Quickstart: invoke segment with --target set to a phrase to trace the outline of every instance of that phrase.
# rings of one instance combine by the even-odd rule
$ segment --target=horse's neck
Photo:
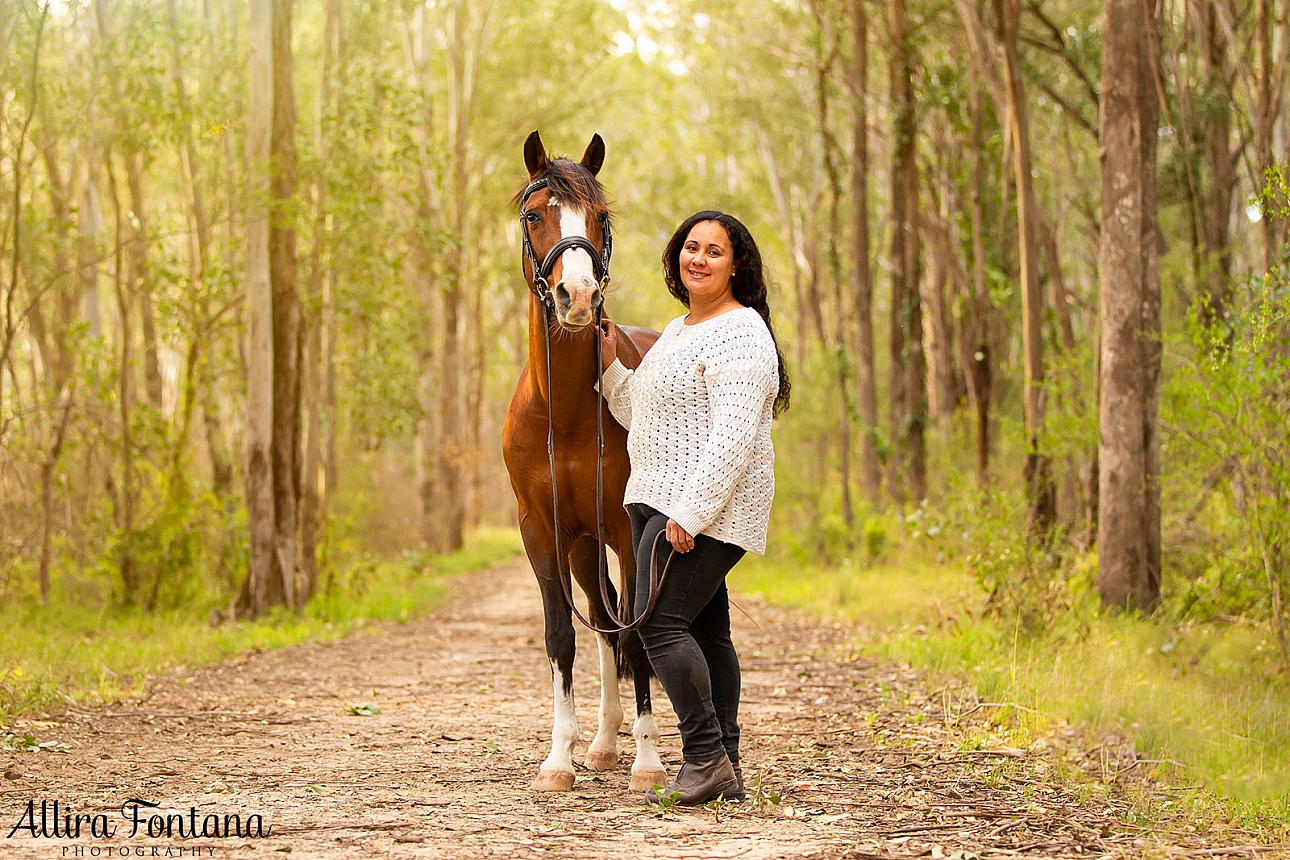
[[[593,387],[596,381],[596,342],[593,331],[574,334],[553,331],[550,340],[550,377],[554,392],[551,402],[556,418],[575,416],[580,408],[589,403],[593,405],[599,396]],[[543,332],[545,317],[541,303],[534,297],[530,297],[529,332],[529,351],[530,385],[544,403],[550,397],[547,387],[548,371],[547,345]]]

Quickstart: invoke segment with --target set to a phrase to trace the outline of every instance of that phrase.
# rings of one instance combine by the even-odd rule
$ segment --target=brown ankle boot
[[[705,762],[685,762],[674,780],[662,792],[652,789],[645,793],[645,802],[656,803],[675,798],[677,805],[700,805],[721,796],[728,798],[739,789],[739,785],[734,769],[724,751],[719,757]]]

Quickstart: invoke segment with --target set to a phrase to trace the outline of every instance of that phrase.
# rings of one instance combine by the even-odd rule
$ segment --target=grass
[[[1093,744],[1108,737],[1130,745],[1139,758],[1156,761],[1172,782],[1197,788],[1190,796],[1194,806],[1214,806],[1235,824],[1270,838],[1290,841],[1290,678],[1277,668],[1274,645],[1266,633],[1250,627],[1206,625],[1177,626],[1155,620],[1102,615],[1092,606],[1079,603],[1048,632],[1030,636],[1006,621],[982,619],[983,596],[973,580],[954,566],[917,562],[905,564],[814,566],[749,558],[734,574],[735,589],[856,625],[857,647],[875,657],[907,663],[940,678],[964,679],[983,702],[1019,705],[1007,710],[1006,718],[1021,736],[1038,735],[1064,722],[1084,730]]]
[[[34,717],[69,702],[90,704],[140,695],[150,678],[165,670],[214,663],[240,652],[280,648],[312,638],[336,638],[377,620],[404,621],[439,606],[445,593],[444,577],[487,567],[522,554],[518,533],[512,529],[482,529],[469,536],[462,550],[443,557],[411,552],[391,561],[366,560],[350,566],[299,613],[282,612],[254,621],[210,625],[207,611],[188,609],[149,613],[104,602],[96,605],[56,597],[44,608],[33,602],[20,602],[0,609],[0,726],[18,717]]]

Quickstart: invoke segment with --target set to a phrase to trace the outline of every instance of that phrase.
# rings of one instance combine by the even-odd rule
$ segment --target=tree
[[[272,454],[276,540],[274,557],[275,574],[271,576],[273,601],[296,607],[295,567],[297,538],[300,448],[300,373],[301,329],[295,221],[297,178],[297,158],[294,139],[296,120],[292,50],[292,0],[273,0],[273,108],[271,134],[269,255],[273,310],[273,427]]]
[[[272,447],[274,428],[274,332],[273,295],[270,274],[270,166],[274,107],[274,56],[273,5],[277,0],[253,0],[250,7],[249,46],[250,94],[247,133],[248,170],[246,216],[245,270],[249,331],[247,340],[246,469],[245,475],[250,541],[249,567],[243,601],[253,615],[259,615],[271,605],[276,535]]]
[[[1107,607],[1149,609],[1159,600],[1161,575],[1159,396],[1161,313],[1156,218],[1156,145],[1159,107],[1152,67],[1159,50],[1158,19],[1145,17],[1140,0],[1104,0],[1104,49],[1102,73],[1100,139],[1102,150],[1102,224],[1099,260],[1101,347],[1099,532],[1099,588],[1102,604]]]
[[[1006,111],[1017,197],[1024,364],[1024,389],[1023,396],[1026,453],[1023,473],[1027,482],[1030,524],[1033,531],[1042,536],[1050,529],[1056,513],[1055,488],[1053,484],[1051,458],[1040,451],[1044,423],[1043,306],[1039,275],[1037,245],[1038,212],[1033,182],[1029,124],[1018,50],[1021,7],[1020,0],[995,0],[996,15],[1004,57]]]
[[[910,493],[915,506],[927,497],[924,433],[928,414],[920,290],[921,266],[919,211],[919,182],[916,150],[918,125],[916,92],[914,86],[914,58],[905,0],[889,0],[891,105],[893,116],[893,133],[891,187],[891,222],[892,310],[890,343],[891,371],[889,391],[891,437],[901,455],[893,458],[892,495],[902,504]]]
[[[867,89],[868,57],[867,35],[868,13],[861,0],[848,0],[853,52],[848,72],[848,82],[853,102],[853,155],[851,171],[851,200],[853,217],[851,250],[853,279],[852,290],[857,331],[855,352],[859,415],[861,423],[861,480],[864,491],[871,504],[879,504],[881,489],[881,466],[878,454],[877,435],[879,431],[874,356],[874,338],[872,314],[872,273],[869,257],[869,238],[868,175],[869,170]]]

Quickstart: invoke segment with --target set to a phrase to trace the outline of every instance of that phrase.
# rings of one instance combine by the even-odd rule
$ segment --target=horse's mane
[[[603,186],[584,166],[562,156],[550,162],[548,168],[523,186],[514,196],[512,203],[517,206],[522,199],[524,191],[532,181],[545,178],[551,196],[560,201],[589,211],[591,215],[609,214],[609,208]]]

